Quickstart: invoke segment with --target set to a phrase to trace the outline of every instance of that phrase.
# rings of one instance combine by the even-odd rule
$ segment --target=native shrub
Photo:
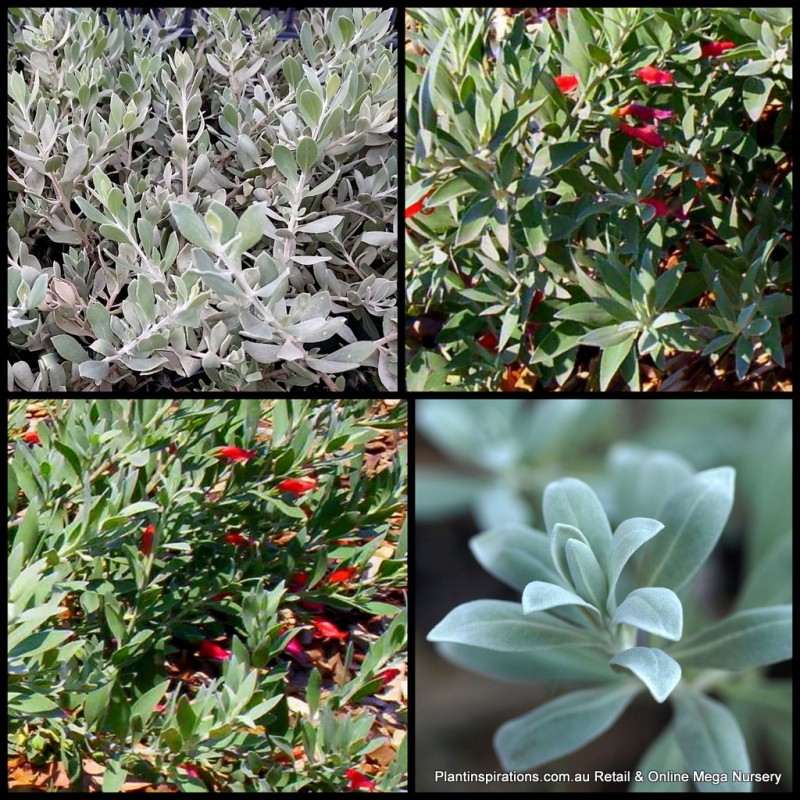
[[[405,511],[404,405],[365,402],[80,400],[12,404],[8,427],[12,448],[9,464],[9,753],[30,772],[51,765],[49,780],[64,780],[75,789],[132,790],[128,783],[178,786],[181,791],[344,791],[354,769],[385,792],[399,789],[405,782]],[[368,705],[378,695],[393,720],[380,719]]]
[[[278,39],[281,23],[255,9],[218,8],[195,14],[190,37],[178,40],[151,17],[81,9],[15,9],[10,12],[9,85],[9,262],[10,390],[120,390],[187,385],[196,389],[283,390],[323,383],[331,392],[352,386],[388,390],[396,387],[396,58],[390,9],[337,9],[303,12],[298,41]]]
[[[506,17],[501,9],[413,9],[408,11],[406,56],[406,220],[409,386],[422,390],[516,389],[521,375],[549,390],[696,389],[715,383],[714,372],[726,372],[727,388],[764,388],[765,373],[773,371],[766,388],[785,389],[784,323],[791,310],[791,77],[792,22],[790,9],[608,9],[572,8],[561,14]]]

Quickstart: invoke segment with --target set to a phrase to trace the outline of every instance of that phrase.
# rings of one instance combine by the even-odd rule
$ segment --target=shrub
[[[791,311],[791,9],[606,9],[574,8],[550,15],[505,17],[500,9],[410,9],[406,73],[407,222],[410,384],[413,389],[531,389],[601,391],[608,389],[787,388],[782,323]]]
[[[388,390],[396,388],[396,297],[396,52],[388,46],[394,31],[389,10],[345,9],[304,12],[298,42],[278,40],[281,24],[253,9],[219,9],[195,15],[190,38],[179,40],[150,17],[80,9],[10,11],[9,138],[10,142],[9,319],[14,360],[9,369],[9,390],[119,390],[187,385],[197,389],[284,390],[322,383],[333,392],[347,385]]]
[[[8,426],[14,449],[9,464],[9,751],[23,774],[15,787],[35,782],[23,778],[43,765],[50,788],[85,788],[100,773],[103,791],[133,790],[136,783],[175,785],[184,791],[250,791],[343,790],[352,782],[351,771],[389,792],[405,782],[405,546],[404,405],[365,402],[80,400],[35,405],[12,402]],[[381,722],[368,705],[377,694],[397,716]]]

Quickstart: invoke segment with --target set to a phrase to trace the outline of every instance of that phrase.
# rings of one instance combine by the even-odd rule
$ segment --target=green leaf
[[[37,632],[26,638],[9,651],[8,655],[9,659],[24,658],[29,659],[46,652],[57,648],[73,635],[73,631],[69,630],[43,630]]]
[[[616,688],[590,689],[571,693],[539,706],[536,710],[505,723],[498,730],[494,738],[495,749],[505,770],[516,771],[530,770],[554,759],[576,751],[609,729],[621,715],[639,691],[637,686],[626,685]]]
[[[449,612],[428,634],[427,640],[437,642],[454,642],[504,652],[523,652],[533,649],[566,647],[570,646],[583,647],[592,646],[594,642],[585,631],[544,612],[524,615],[521,604],[497,600],[476,600],[458,606]]]
[[[628,333],[627,338],[616,344],[611,345],[604,348],[601,355],[600,372],[600,391],[606,391],[613,378],[616,374],[627,357],[633,346],[636,336],[636,330],[632,334]]]
[[[433,132],[437,127],[436,102],[435,90],[440,61],[450,35],[449,27],[440,38],[428,62],[419,90],[419,120],[421,129]]]
[[[681,639],[683,624],[683,612],[680,600],[671,590],[659,587],[637,589],[631,592],[619,606],[613,616],[612,624],[617,625],[624,623],[674,641]]]
[[[681,679],[681,668],[679,664],[663,651],[657,648],[641,647],[633,647],[619,653],[610,659],[609,664],[616,670],[622,669],[630,671],[644,683],[655,700],[660,703],[666,700]]]
[[[688,781],[672,780],[651,780],[648,776],[652,773],[665,776],[669,775],[676,776],[687,774],[686,766],[674,736],[674,727],[670,724],[650,746],[637,765],[636,772],[642,773],[642,781],[632,781],[628,791],[637,792],[687,792],[689,787]]]
[[[285,178],[292,182],[297,181],[297,165],[294,157],[290,150],[283,145],[277,144],[273,148],[272,153],[272,157],[276,165]]]
[[[209,233],[201,219],[189,205],[171,200],[170,205],[171,213],[178,227],[179,232],[183,235],[186,240],[198,247],[210,250],[214,250],[214,245]]]
[[[793,542],[791,534],[787,534],[775,542],[772,547],[761,556],[749,571],[743,588],[740,592],[737,605],[739,609],[743,609],[790,603],[792,599],[792,569],[793,561],[792,552]]]
[[[558,523],[573,526],[579,530],[594,553],[601,567],[605,568],[608,551],[611,545],[611,528],[602,505],[593,490],[582,481],[572,478],[566,478],[547,484],[543,497],[543,511],[546,530],[552,532]]]
[[[638,323],[620,323],[622,324],[602,327],[589,332],[582,337],[580,341],[581,344],[606,348],[618,345],[635,336],[638,331]]]
[[[473,193],[476,189],[463,179],[458,177],[454,177],[444,182],[429,196],[425,202],[426,207],[432,207],[446,203],[455,198],[463,195]]]
[[[553,527],[549,537],[551,556],[552,560],[563,580],[567,585],[571,585],[571,578],[566,553],[566,547],[568,542],[572,540],[577,540],[588,546],[588,542],[580,530],[576,527],[567,524],[557,523]]]
[[[697,473],[666,497],[662,510],[656,517],[664,523],[665,528],[646,550],[639,574],[639,584],[646,586],[665,586],[676,590],[685,585],[697,572],[713,549],[728,519],[733,503],[735,471],[728,466]]]
[[[322,115],[323,103],[322,99],[313,90],[305,90],[300,95],[297,102],[297,106],[304,121],[313,129],[316,127]]]
[[[89,157],[89,153],[86,145],[78,145],[69,155],[62,179],[65,182],[73,181],[82,174],[88,163]]]
[[[742,90],[744,106],[751,120],[756,121],[759,119],[769,99],[774,83],[771,79],[765,78],[762,79],[753,77],[749,77],[745,82]]]
[[[522,601],[523,613],[528,614],[566,605],[576,605],[586,607],[598,611],[597,607],[587,602],[576,594],[558,585],[546,582],[534,581],[526,585],[522,595]]]
[[[298,228],[298,232],[311,233],[327,233],[332,232],[341,222],[345,218],[341,215],[332,214],[302,225]]]
[[[463,215],[455,240],[455,246],[460,247],[473,241],[481,235],[496,207],[496,202],[494,198],[481,198],[473,203]]]
[[[364,361],[375,352],[376,346],[372,341],[356,341],[320,358],[306,357],[306,363],[311,368],[326,372],[339,372],[357,368],[363,365]]]
[[[117,513],[119,517],[128,517],[144,513],[148,511],[156,511],[161,507],[156,503],[148,501],[138,501],[127,506]]]
[[[651,539],[664,528],[664,524],[654,519],[642,518],[631,518],[620,523],[613,535],[609,565],[609,599],[614,598],[615,587],[622,570],[633,554],[645,543]]]
[[[260,241],[265,232],[266,226],[266,203],[259,202],[249,206],[239,220],[236,229],[236,234],[240,234],[240,239],[236,246],[236,250],[240,254],[250,250],[255,245]]]
[[[52,337],[50,341],[60,356],[66,360],[79,364],[89,359],[89,355],[85,351],[79,342],[74,338],[66,334],[60,334]]]
[[[469,546],[476,559],[487,572],[521,592],[530,581],[538,580],[554,583],[561,583],[560,575],[553,569],[548,536],[542,532],[517,523],[507,523],[485,531],[470,539]],[[417,485],[417,499],[421,490]]]
[[[565,554],[572,583],[580,595],[591,603],[594,608],[601,609],[606,600],[608,591],[606,578],[594,554],[588,545],[578,539],[570,539],[565,546]]]
[[[92,205],[84,198],[80,196],[77,196],[73,198],[84,214],[93,221],[101,224],[111,222],[110,218],[106,216]]]
[[[101,235],[113,241],[126,244],[130,244],[131,240],[131,236],[122,228],[114,224],[100,224],[99,231]]]
[[[695,782],[700,791],[744,792],[752,790],[750,781],[733,781],[733,772],[750,773],[750,762],[745,742],[735,717],[725,706],[689,688],[677,693],[674,698],[675,714],[674,721],[675,735],[689,774],[700,773],[707,775],[727,775],[727,781],[721,784],[711,780]]]
[[[310,171],[316,164],[319,156],[319,150],[315,141],[309,137],[303,136],[298,142],[296,155],[297,163],[301,171],[306,172]]]
[[[763,74],[769,70],[772,64],[772,63],[769,59],[751,61],[745,64],[736,71],[735,75],[740,76],[751,76]]]
[[[737,612],[696,632],[671,649],[670,653],[686,667],[717,668],[731,670],[746,669],[780,662],[792,658],[792,605],[783,605],[763,608],[750,609]]]

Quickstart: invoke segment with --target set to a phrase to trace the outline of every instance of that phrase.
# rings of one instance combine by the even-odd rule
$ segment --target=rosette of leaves
[[[619,507],[636,512],[657,508],[656,518],[634,516],[621,522],[613,532],[602,503],[588,485],[571,477],[548,484],[542,501],[546,533],[518,523],[506,523],[480,534],[471,541],[472,552],[487,570],[522,593],[521,603],[491,600],[470,601],[453,610],[427,635],[452,662],[493,677],[516,680],[588,681],[602,685],[563,695],[500,727],[493,743],[505,769],[525,771],[577,750],[610,728],[644,687],[659,704],[670,697],[675,709],[673,720],[645,755],[640,770],[725,773],[728,787],[749,791],[750,780],[733,780],[733,771],[750,772],[749,755],[737,721],[725,705],[708,696],[706,689],[732,677],[735,672],[791,658],[791,605],[746,608],[710,625],[701,625],[684,638],[682,596],[721,535],[733,505],[734,470],[725,466],[693,474],[684,460],[666,453],[626,452],[617,456],[617,470],[627,476],[627,491],[616,495]],[[715,786],[701,779],[697,788],[707,791]]]
[[[190,38],[178,39],[152,18],[107,11],[107,21],[92,9],[12,10],[9,104],[10,182],[9,268],[10,390],[99,390],[156,387],[284,391],[311,386],[339,392],[347,386],[383,390],[396,389],[396,65],[390,9],[334,9],[303,12],[298,41],[279,41],[280,22],[253,9],[217,9],[195,15]]]

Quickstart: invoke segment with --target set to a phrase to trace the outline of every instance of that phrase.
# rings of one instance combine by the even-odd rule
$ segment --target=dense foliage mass
[[[400,402],[78,400],[12,403],[9,418],[9,771],[12,788],[23,789],[130,791],[149,787],[159,791],[342,791],[361,788],[396,791],[405,784],[406,645],[405,406]]]
[[[696,390],[713,388],[785,390],[789,387],[785,346],[790,339],[792,208],[791,86],[792,18],[791,9],[709,9],[565,8],[537,14],[535,9],[416,9],[408,11],[406,51],[407,170],[406,221],[409,386],[414,389],[477,390]]]
[[[323,383],[332,392],[351,386],[389,391],[396,387],[396,58],[390,9],[337,9],[303,12],[298,41],[281,38],[281,23],[257,10],[220,8],[196,13],[190,35],[182,39],[151,17],[81,9],[13,9],[9,17],[9,170],[11,195],[9,237],[10,390],[109,390],[187,386],[194,389],[285,390]]]

